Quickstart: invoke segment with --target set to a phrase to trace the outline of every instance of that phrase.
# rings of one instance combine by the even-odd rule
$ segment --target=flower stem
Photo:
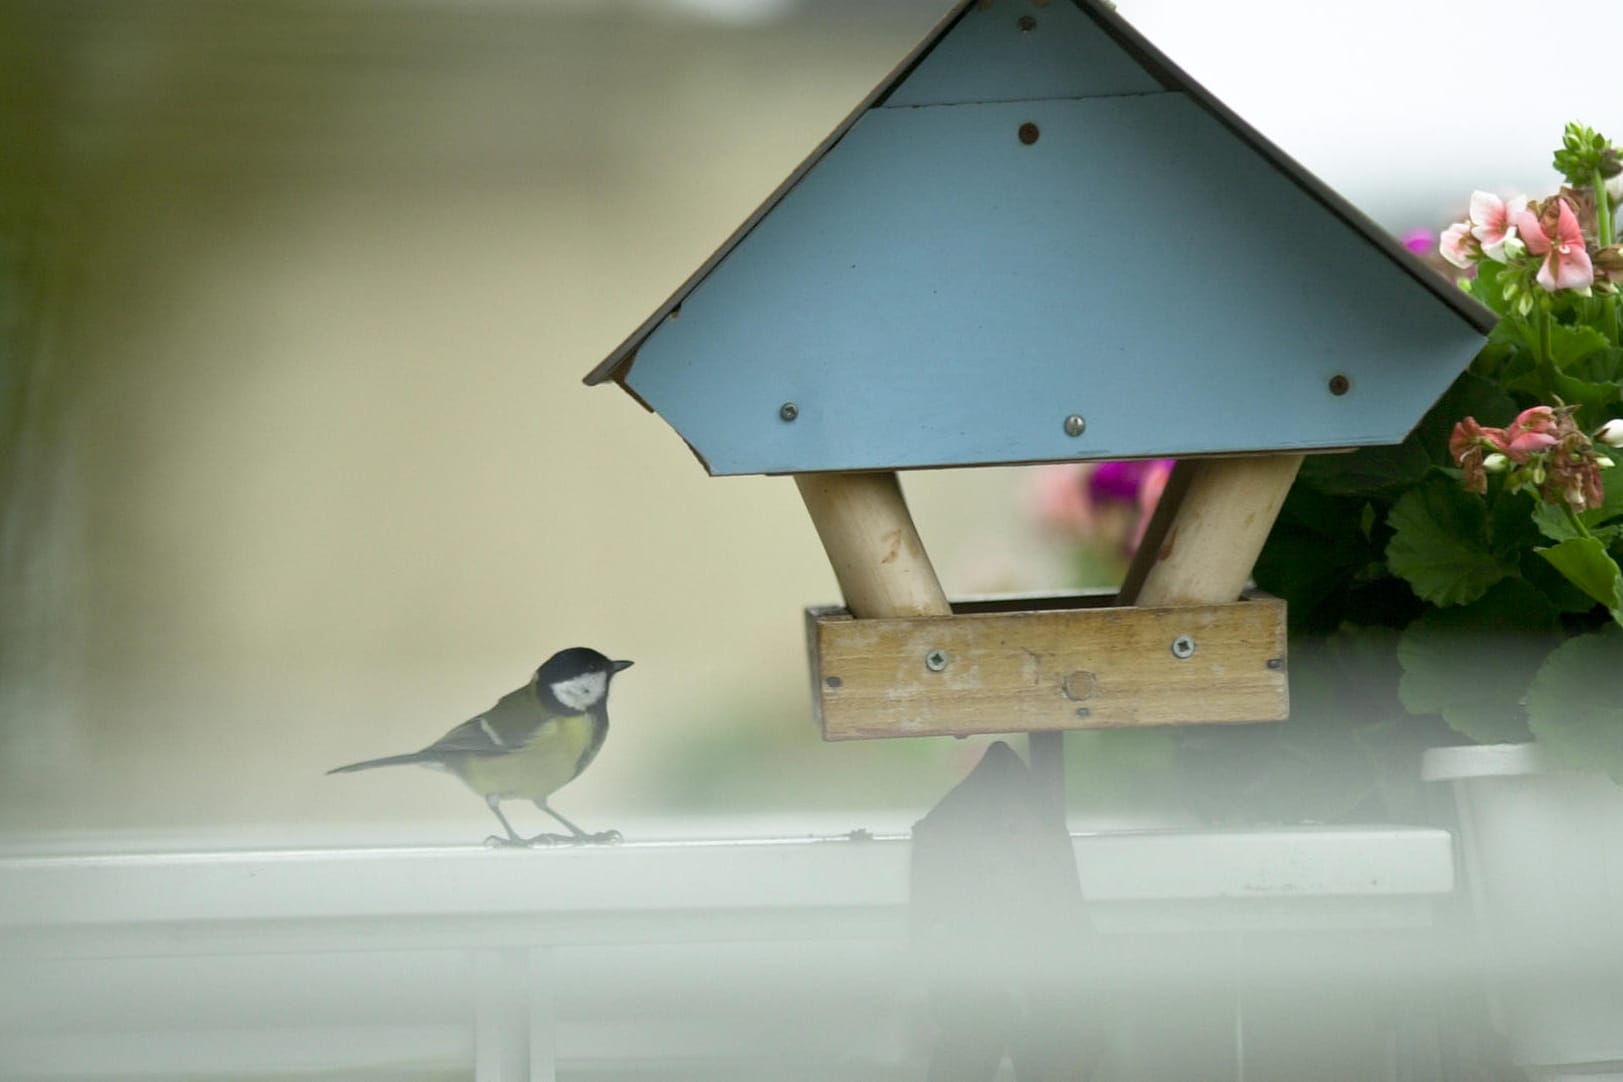
[[[1600,247],[1605,248],[1614,243],[1614,227],[1610,202],[1605,183],[1605,179],[1598,168],[1593,171],[1591,181],[1597,209],[1597,239]]]
[[[1597,246],[1602,249],[1609,247],[1615,242],[1615,229],[1610,198],[1607,191],[1605,179],[1596,167],[1592,172],[1591,183],[1596,205]],[[1607,295],[1602,298],[1602,327],[1614,344],[1623,343],[1623,318],[1620,313],[1616,295]]]
[[[1538,360],[1542,363],[1553,364],[1553,357],[1552,327],[1553,317],[1547,299],[1541,297],[1538,309],[1537,327],[1539,339],[1538,350],[1539,355]]]

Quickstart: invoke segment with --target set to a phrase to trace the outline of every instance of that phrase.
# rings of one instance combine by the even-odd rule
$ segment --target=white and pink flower
[[[1494,194],[1479,190],[1470,197],[1468,218],[1449,227],[1439,238],[1439,252],[1449,263],[1466,270],[1485,257],[1498,262],[1504,262],[1521,254],[1524,248],[1518,233],[1518,216],[1527,210],[1528,200],[1522,196],[1514,197],[1507,202]]]
[[[1445,229],[1440,237],[1438,246],[1439,252],[1449,263],[1461,269],[1468,269],[1474,266],[1481,256],[1482,252],[1480,244],[1471,233],[1470,222],[1458,222]]]
[[[1470,233],[1479,242],[1483,255],[1497,262],[1503,262],[1520,254],[1522,243],[1518,236],[1516,218],[1527,209],[1527,199],[1523,196],[1514,197],[1507,202],[1490,193],[1478,190],[1472,193],[1469,208]]]

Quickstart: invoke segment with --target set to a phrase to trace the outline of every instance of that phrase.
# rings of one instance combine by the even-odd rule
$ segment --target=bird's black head
[[[603,708],[612,676],[632,665],[630,660],[613,660],[591,648],[573,647],[556,653],[539,667],[535,675],[536,689],[549,709],[558,712],[582,713]]]

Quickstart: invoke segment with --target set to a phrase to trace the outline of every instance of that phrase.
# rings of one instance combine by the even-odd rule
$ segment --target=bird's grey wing
[[[424,754],[472,754],[495,755],[509,753],[527,746],[547,720],[532,689],[525,687],[506,694],[487,711],[468,720],[450,731],[428,748],[424,749]]]
[[[516,749],[504,742],[497,731],[485,716],[479,715],[455,727],[431,745],[423,750],[422,754],[432,756],[461,754],[492,755],[502,754]]]

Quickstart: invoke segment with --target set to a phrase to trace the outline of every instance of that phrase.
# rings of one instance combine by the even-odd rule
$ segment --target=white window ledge
[[[524,943],[566,943],[589,917],[595,942],[626,920],[626,941],[640,941],[643,918],[750,914],[770,922],[773,914],[818,910],[899,914],[907,901],[909,841],[897,835],[858,840],[837,836],[631,843],[614,846],[541,850],[495,850],[478,847],[398,847],[0,857],[0,944],[8,953],[60,932],[65,954],[82,954],[89,937],[115,930],[162,929],[170,942],[182,928],[272,922],[286,926],[359,921],[524,921]],[[1152,931],[1171,913],[1188,929],[1391,925],[1428,920],[1421,904],[1454,889],[1453,837],[1444,830],[1408,827],[1294,827],[1250,830],[1179,830],[1072,835],[1084,894],[1101,928]],[[754,938],[751,921],[733,922],[737,938]]]
[[[796,1062],[851,1063],[851,1077],[876,1077],[916,1060],[920,994],[907,965],[908,840],[892,836],[630,843],[608,848],[514,851],[459,846],[0,855],[0,1078],[275,1077],[323,1070],[358,1079],[472,1075],[480,1082],[553,1079],[559,1063],[623,1077],[674,1077],[672,1063],[689,1064],[700,1077],[776,1077]],[[1382,957],[1410,959],[1455,881],[1451,835],[1422,828],[1289,828],[1080,834],[1073,838],[1088,910],[1104,937],[1095,964],[1144,990],[1233,987],[1256,944],[1281,935],[1293,946],[1267,960],[1271,978],[1323,985],[1337,968],[1369,975],[1372,942],[1388,945]]]

